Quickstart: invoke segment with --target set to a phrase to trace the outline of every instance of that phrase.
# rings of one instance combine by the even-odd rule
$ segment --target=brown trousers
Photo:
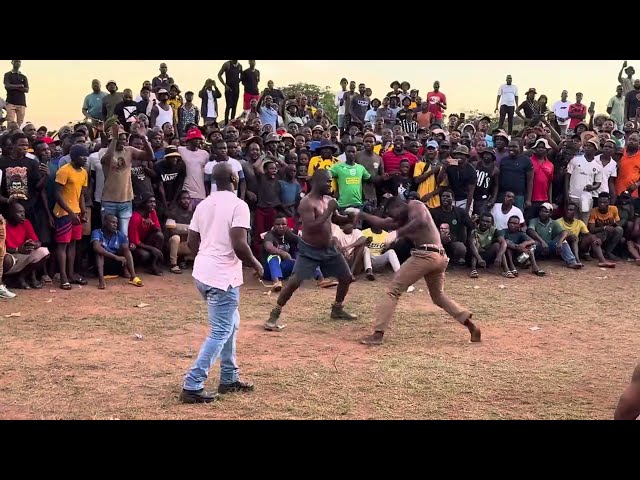
[[[5,110],[7,111],[7,116],[6,118],[7,122],[17,122],[21,128],[25,117],[26,107],[24,106],[15,105],[7,103],[5,106]]]
[[[471,317],[471,312],[461,307],[444,293],[445,273],[448,263],[448,258],[440,253],[417,250],[413,250],[409,259],[401,265],[400,269],[395,273],[390,285],[387,290],[386,295],[379,306],[377,316],[374,327],[375,331],[386,331],[390,325],[400,296],[407,291],[407,288],[415,283],[421,278],[425,279],[433,303],[444,310],[459,322],[463,323]]]

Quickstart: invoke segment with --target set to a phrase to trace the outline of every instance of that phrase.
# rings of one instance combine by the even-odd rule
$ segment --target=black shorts
[[[115,275],[122,276],[124,272],[124,268],[121,263],[110,258],[104,257],[104,275]]]
[[[299,239],[297,247],[298,249],[293,273],[302,280],[310,279],[315,277],[316,268],[319,267],[324,277],[345,278],[351,278],[351,272],[345,259],[335,246],[330,246],[326,248],[318,248],[310,245]]]

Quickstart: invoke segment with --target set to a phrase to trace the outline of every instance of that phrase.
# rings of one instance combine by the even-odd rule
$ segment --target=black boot
[[[343,306],[339,305],[333,304],[331,310],[331,319],[351,320],[355,320],[358,318],[357,315],[349,313],[350,312],[345,311]]]
[[[181,393],[179,398],[182,403],[192,404],[197,403],[209,403],[215,401],[220,397],[217,393],[212,393],[208,392],[203,389],[197,390],[196,391],[186,390],[183,389]]]
[[[218,388],[218,393],[223,394],[235,392],[249,392],[254,391],[255,387],[252,383],[240,381],[235,382],[230,384],[220,384]]]

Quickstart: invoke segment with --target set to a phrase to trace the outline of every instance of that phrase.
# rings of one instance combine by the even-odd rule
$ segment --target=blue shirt
[[[280,180],[281,191],[280,200],[282,204],[296,204],[300,196],[301,188],[299,182],[295,181],[292,183],[282,180]]]
[[[272,127],[274,133],[277,127],[278,114],[277,110],[272,108],[268,108],[263,106],[260,109],[259,115],[262,125],[270,124]]]
[[[487,134],[486,136],[485,134],[485,139],[488,148],[493,148],[494,146],[493,141],[493,137]]]
[[[116,255],[118,254],[122,245],[127,243],[127,240],[124,234],[118,230],[110,237],[106,237],[102,229],[97,229],[92,231],[91,236],[91,243],[97,240],[104,249],[113,254]]]
[[[102,114],[102,99],[108,94],[105,92],[100,92],[98,93],[91,93],[85,97],[83,105],[83,109],[87,109],[87,112],[90,118],[105,120]]]

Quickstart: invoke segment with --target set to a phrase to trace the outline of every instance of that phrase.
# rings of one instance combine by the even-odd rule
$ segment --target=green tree
[[[337,116],[338,110],[335,104],[335,95],[329,86],[321,87],[313,84],[303,83],[296,83],[283,87],[279,87],[286,98],[299,94],[303,94],[309,97],[314,95],[318,95],[318,104],[324,111],[324,112],[334,125],[337,121]]]
[[[485,116],[489,117],[491,120],[489,128],[489,132],[490,132],[497,128],[499,121],[499,116],[493,112],[489,114],[480,112],[477,108],[472,110],[464,110],[466,118],[465,123],[469,123],[470,122],[475,124],[475,121]],[[514,130],[519,130],[524,128],[524,123],[521,118],[514,114]],[[506,120],[505,122],[505,129],[506,127]]]

